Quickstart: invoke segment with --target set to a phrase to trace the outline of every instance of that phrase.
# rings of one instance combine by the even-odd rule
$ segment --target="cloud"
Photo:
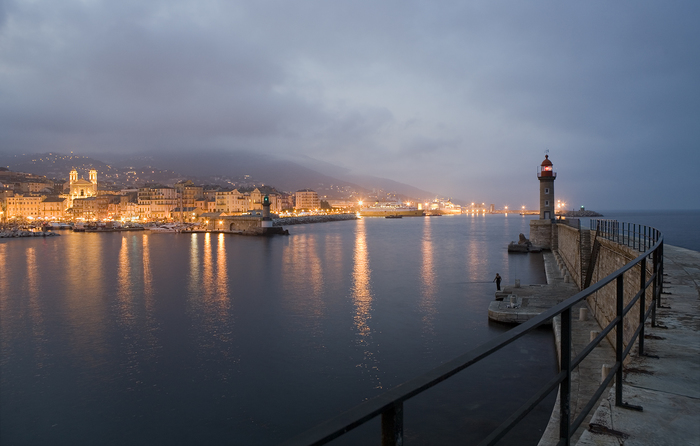
[[[364,174],[384,176],[443,194],[482,201],[535,203],[535,194],[525,188],[547,148],[561,170],[562,190],[603,207],[700,207],[700,200],[668,200],[675,182],[684,189],[700,188],[692,167],[700,164],[698,150],[700,110],[698,28],[693,21],[700,11],[697,2],[620,4],[598,1],[576,4],[549,2],[442,2],[398,1],[376,2],[269,1],[211,2],[179,1],[8,1],[0,5],[0,150],[11,152],[70,150],[94,153],[213,148],[308,156]],[[613,199],[601,185],[621,174],[617,184],[645,184],[640,174],[673,178],[660,192],[632,187]],[[661,153],[681,163],[648,163]]]

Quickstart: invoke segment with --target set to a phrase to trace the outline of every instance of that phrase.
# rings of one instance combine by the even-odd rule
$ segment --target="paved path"
[[[605,392],[597,403],[597,409],[587,416],[572,438],[572,443],[581,446],[691,445],[700,446],[700,252],[665,245],[663,307],[657,310],[657,328],[648,323],[645,329],[645,352],[660,358],[635,356],[624,368],[623,402],[644,407],[643,413],[615,407],[615,389]],[[545,268],[548,284],[522,287],[506,287],[495,296],[504,301],[490,304],[489,318],[511,322],[522,322],[557,303],[577,293],[579,288],[564,279],[564,272],[559,266],[556,253],[544,252]],[[604,339],[572,373],[571,401],[572,421],[577,417],[601,382],[603,364],[613,366],[615,362],[614,348]],[[572,359],[591,341],[591,331],[602,331],[585,301],[575,306],[572,315]],[[557,444],[559,431],[559,402],[557,398],[550,422],[539,444],[545,446]],[[554,328],[557,347],[559,343],[560,325],[555,317]],[[508,297],[512,294],[518,294],[517,307],[511,308]],[[580,308],[588,309],[588,318],[579,319]]]
[[[613,347],[606,339],[587,356],[582,363],[572,371],[571,384],[571,422],[577,417],[595,392],[601,381],[601,371],[603,364],[615,364],[615,353]],[[592,331],[600,332],[601,328],[587,303],[584,301],[574,306],[572,313],[572,359],[590,343]],[[577,286],[564,282],[563,274],[556,261],[556,253],[545,252],[545,267],[548,283],[555,288],[561,291],[563,298],[571,297],[579,291]],[[551,418],[539,444],[541,446],[557,445],[559,435],[559,396],[557,395]],[[558,358],[560,358],[559,346],[560,342],[560,318],[556,317],[553,324]],[[571,438],[574,444],[585,430],[592,415],[592,412],[584,420],[580,427]],[[587,317],[580,319],[580,313],[582,308],[587,310]]]
[[[636,357],[626,366],[623,384],[623,401],[630,404],[643,406],[643,413],[615,407],[614,387],[598,406],[590,422],[592,427],[587,427],[576,444],[580,446],[691,445],[700,446],[700,252],[664,245],[664,287],[661,301],[664,308],[658,309],[657,320],[660,326],[653,329],[649,324],[645,330],[645,352],[660,358]]]

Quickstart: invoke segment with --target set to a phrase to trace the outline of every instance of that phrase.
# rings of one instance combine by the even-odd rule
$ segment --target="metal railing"
[[[286,445],[320,445],[325,444],[372,419],[381,415],[381,445],[403,445],[403,406],[404,402],[495,353],[556,316],[561,314],[561,347],[560,372],[550,380],[494,431],[481,441],[478,445],[494,445],[555,389],[559,387],[559,404],[560,420],[558,445],[570,445],[571,438],[612,380],[616,380],[616,405],[641,411],[640,407],[627,404],[622,401],[623,373],[623,362],[630,352],[637,338],[639,355],[644,355],[644,324],[650,315],[655,326],[656,307],[659,306],[663,280],[663,234],[654,228],[609,220],[591,220],[591,228],[597,231],[597,237],[627,245],[643,252],[638,257],[596,283],[541,314],[468,352],[388,391],[284,443]],[[571,358],[572,330],[572,309],[575,305],[614,281],[616,289],[616,317],[575,358]],[[616,329],[615,364],[579,415],[572,421],[570,398],[572,372],[586,357],[613,329]],[[628,304],[624,306],[624,274],[640,265],[640,281],[638,290]],[[624,348],[624,318],[639,301],[639,325]],[[651,285],[653,302],[647,310],[643,297]],[[652,273],[647,280],[647,262],[650,257],[653,264]]]

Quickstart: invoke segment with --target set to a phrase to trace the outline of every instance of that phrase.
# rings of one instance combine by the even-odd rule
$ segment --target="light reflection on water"
[[[436,219],[364,220],[292,228],[292,236],[267,239],[216,234],[69,234],[39,243],[27,239],[0,244],[0,354],[0,415],[14,427],[0,432],[2,442],[21,443],[25,432],[33,432],[32,443],[89,444],[99,440],[111,445],[140,442],[155,444],[273,444],[451,358],[503,330],[486,324],[484,313],[495,286],[469,284],[509,265],[504,242],[489,240],[494,231],[503,232],[503,225],[482,217],[459,216]]]
[[[143,283],[144,295],[146,302],[146,307],[149,312],[152,312],[154,303],[153,300],[153,281],[151,263],[150,257],[149,236],[145,233],[142,239],[143,245],[142,249],[143,253]]]
[[[46,339],[44,321],[44,311],[40,301],[38,280],[39,278],[38,267],[36,259],[36,248],[31,247],[26,250],[27,284],[27,293],[29,313],[31,321],[32,333],[35,340],[35,349],[34,356],[36,363],[38,369],[42,369],[46,360],[45,343]]]
[[[424,332],[430,336],[434,336],[434,329],[433,325],[436,311],[436,285],[435,280],[436,280],[433,262],[433,248],[431,218],[427,218],[424,225],[421,244],[422,250],[422,254],[421,281],[422,287],[420,307],[423,313],[422,321],[424,326]]]
[[[356,344],[362,351],[362,362],[356,365],[363,373],[368,375],[373,383],[375,389],[381,389],[382,385],[379,373],[379,360],[376,355],[376,348],[370,323],[372,316],[372,303],[374,298],[371,288],[371,272],[366,237],[366,228],[364,220],[360,220],[356,227],[355,234],[356,234],[353,258],[354,262],[352,277],[353,281],[351,292],[355,308],[354,323],[356,331]]]

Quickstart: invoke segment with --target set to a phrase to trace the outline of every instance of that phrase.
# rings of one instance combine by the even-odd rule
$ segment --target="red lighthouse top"
[[[556,178],[556,172],[553,171],[553,163],[548,159],[548,155],[545,155],[545,159],[538,168],[538,175],[537,173],[538,178],[547,177]]]

